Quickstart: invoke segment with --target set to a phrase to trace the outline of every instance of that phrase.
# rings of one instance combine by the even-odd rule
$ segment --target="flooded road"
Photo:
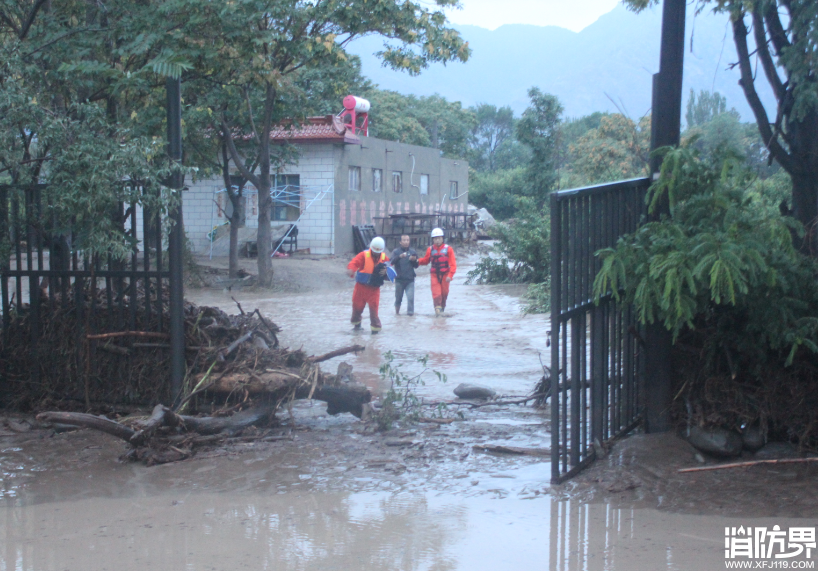
[[[292,348],[302,347],[312,354],[320,354],[351,344],[364,344],[368,349],[357,356],[347,355],[328,362],[323,368],[331,372],[339,361],[346,361],[353,365],[357,378],[374,389],[378,388],[378,372],[385,352],[392,351],[396,364],[403,364],[408,369],[416,366],[418,358],[429,356],[428,366],[447,375],[447,385],[432,384],[420,389],[419,394],[433,398],[451,397],[453,388],[462,382],[480,383],[493,388],[500,394],[529,394],[542,374],[539,352],[547,359],[546,332],[550,327],[547,315],[523,315],[520,311],[525,286],[465,286],[466,274],[473,267],[469,259],[463,258],[452,285],[445,318],[435,318],[428,270],[421,271],[415,286],[415,316],[407,316],[405,298],[401,315],[394,315],[394,288],[390,283],[382,288],[379,314],[383,325],[382,333],[374,336],[369,333],[367,309],[364,313],[363,331],[353,332],[350,322],[353,280],[345,278],[344,264],[335,259],[332,267],[340,279],[336,288],[319,288],[301,293],[252,293],[220,291],[211,289],[187,291],[187,298],[201,305],[216,305],[229,312],[237,312],[233,296],[247,312],[256,308],[282,328],[281,343]],[[323,262],[313,262],[317,276],[327,271]]]
[[[398,570],[510,570],[514,569],[647,571],[724,569],[724,527],[739,526],[805,525],[803,520],[768,520],[694,516],[635,509],[615,509],[605,505],[555,501],[547,496],[534,500],[469,497],[433,493],[368,492],[352,493],[311,493],[295,491],[273,494],[189,493],[175,492],[147,496],[87,499],[5,508],[0,514],[0,569],[55,571],[78,570],[216,569],[221,570],[252,569],[393,571]]]
[[[46,430],[13,431],[0,429],[0,571],[173,570],[372,570],[499,571],[508,569],[649,571],[725,569],[725,527],[818,525],[810,516],[818,497],[797,512],[778,499],[767,512],[759,488],[739,484],[746,473],[722,474],[718,487],[705,478],[670,476],[677,466],[695,462],[692,450],[679,446],[669,451],[676,462],[661,474],[646,462],[667,463],[667,444],[657,441],[621,446],[606,461],[623,468],[633,464],[647,464],[642,483],[624,479],[628,474],[588,470],[584,486],[606,479],[607,501],[569,493],[571,487],[551,488],[547,457],[494,455],[477,450],[476,445],[499,444],[547,450],[550,440],[547,412],[519,406],[464,409],[464,420],[447,425],[409,425],[378,435],[349,414],[327,417],[323,403],[297,402],[293,427],[282,412],[281,441],[232,444],[182,462],[151,467],[117,460],[126,446],[108,436],[87,430],[55,434]],[[527,395],[542,374],[538,353],[546,354],[547,317],[520,315],[520,287],[465,286],[466,259],[451,290],[448,318],[434,319],[427,272],[417,280],[415,317],[393,315],[391,288],[382,291],[382,334],[353,333],[349,324],[352,283],[344,277],[342,261],[289,261],[277,269],[318,283],[313,287],[281,293],[202,290],[187,292],[189,300],[235,312],[234,296],[247,312],[257,308],[282,328],[281,343],[316,355],[355,343],[366,344],[366,351],[321,364],[329,372],[344,360],[353,365],[355,376],[376,390],[384,389],[378,373],[383,353],[391,350],[407,373],[419,373],[418,358],[429,355],[429,367],[446,374],[449,382],[439,383],[432,375],[418,391],[424,398],[452,400],[452,389],[460,382],[480,383],[508,395]],[[807,475],[790,479],[779,495],[794,498]],[[650,478],[668,483],[652,496],[646,492]],[[680,501],[697,496],[697,486],[708,491],[707,503]],[[743,502],[751,508],[740,512],[725,507]],[[659,451],[655,459],[645,454],[650,442]],[[655,508],[668,505],[686,507],[673,513]],[[771,517],[789,513],[806,517]]]

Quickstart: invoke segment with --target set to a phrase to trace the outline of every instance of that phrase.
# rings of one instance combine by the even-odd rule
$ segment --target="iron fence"
[[[643,222],[647,214],[645,195],[651,180],[643,178],[551,193],[551,385],[552,483],[558,483],[574,475],[593,460],[596,446],[633,429],[638,423],[642,408],[644,358],[640,353],[640,329],[632,308],[616,301],[611,294],[602,296],[598,303],[593,298],[593,282],[602,264],[594,253],[603,248],[613,246],[623,234],[635,231]]]
[[[124,239],[131,251],[126,261],[109,255],[86,256],[74,247],[75,229],[64,221],[58,222],[52,217],[45,185],[0,185],[0,308],[2,312],[2,340],[0,354],[5,374],[0,376],[0,386],[16,380],[38,387],[43,377],[67,379],[59,383],[61,398],[87,394],[87,384],[98,349],[112,349],[101,342],[88,338],[95,333],[130,332],[122,336],[128,350],[145,338],[131,332],[149,332],[150,341],[163,340],[152,345],[167,348],[170,357],[169,313],[170,295],[166,237],[163,233],[163,216],[158,212],[148,212],[134,204],[121,204],[111,215],[122,230]],[[67,317],[77,341],[71,344],[73,353],[65,362],[49,357],[54,348],[42,346],[43,328],[49,326],[48,316],[57,313]],[[9,339],[24,330],[30,333],[26,356],[19,355],[20,339]]]

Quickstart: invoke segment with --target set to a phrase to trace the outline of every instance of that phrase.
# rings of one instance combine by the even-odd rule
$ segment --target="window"
[[[429,175],[421,174],[420,177],[420,195],[428,195],[429,189]]]
[[[402,193],[402,172],[398,171],[392,171],[392,191],[396,193]]]
[[[453,200],[457,199],[459,197],[458,190],[458,182],[456,181],[450,181],[450,183],[449,198]]]
[[[350,166],[348,175],[349,189],[351,191],[361,191],[361,168],[354,166]]]
[[[381,192],[383,188],[382,177],[383,173],[382,169],[372,169],[372,192]]]
[[[294,221],[298,219],[300,215],[300,175],[276,174],[273,179],[274,184],[272,192],[272,208],[271,217],[273,221]]]

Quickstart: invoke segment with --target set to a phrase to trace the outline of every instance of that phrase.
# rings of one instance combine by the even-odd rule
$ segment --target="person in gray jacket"
[[[392,266],[396,273],[395,282],[395,314],[399,315],[404,293],[406,294],[407,300],[407,315],[414,315],[414,290],[415,270],[418,266],[417,258],[417,253],[414,249],[410,247],[411,241],[409,235],[401,235],[400,246],[394,250],[391,259]]]

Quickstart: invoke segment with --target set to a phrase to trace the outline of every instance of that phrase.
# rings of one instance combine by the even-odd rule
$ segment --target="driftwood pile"
[[[130,299],[110,306],[102,295],[87,292],[79,312],[73,299],[50,304],[44,299],[40,311],[37,363],[31,361],[31,315],[25,306],[14,313],[6,346],[0,348],[0,367],[7,373],[3,396],[7,406],[53,411],[39,414],[38,419],[51,423],[96,429],[125,440],[130,445],[129,458],[158,463],[182,459],[194,453],[195,448],[229,439],[276,439],[265,428],[275,424],[275,412],[298,398],[326,401],[328,414],[348,412],[360,417],[371,396],[366,386],[353,382],[350,366],[342,362],[336,375],[322,372],[319,363],[334,357],[365,349],[357,344],[317,356],[280,347],[277,334],[281,330],[257,310],[249,314],[238,305],[239,315],[229,315],[217,308],[186,303],[184,310],[187,374],[181,395],[170,393],[168,335],[157,331],[158,323],[145,323],[145,297],[141,287],[135,301],[139,306],[134,313],[129,308]],[[150,417],[118,421],[76,410],[97,411],[132,405],[149,406],[156,404]],[[168,306],[158,315],[155,298],[151,320],[168,323]],[[135,328],[122,328],[120,318],[126,319],[136,313]]]

